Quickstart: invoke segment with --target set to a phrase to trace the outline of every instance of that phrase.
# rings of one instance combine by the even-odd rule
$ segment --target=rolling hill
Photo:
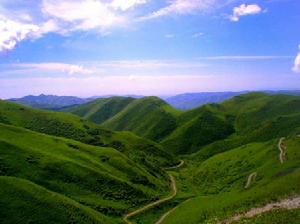
[[[140,137],[128,132],[115,132],[104,129],[97,125],[72,114],[34,109],[30,108],[6,101],[0,101],[0,123],[12,125],[29,129],[38,132],[60,137],[64,137],[92,145],[106,147],[112,147],[127,155],[131,158],[137,161],[143,161],[142,165],[147,166],[151,169],[158,166],[165,166],[174,162],[173,157],[168,153],[164,151],[162,147],[158,144],[149,140]]]
[[[65,108],[60,111],[69,112],[76,115],[77,115],[86,119],[94,122],[98,124],[100,124],[109,119],[121,111],[128,105],[136,99],[129,97],[111,97],[109,98],[101,98],[97,99],[85,104],[73,106],[66,108]]]
[[[119,217],[130,208],[154,199],[165,191],[168,184],[164,178],[153,170],[149,171],[114,148],[92,146],[75,141],[51,136],[4,124],[0,124],[0,175],[4,177],[0,178],[2,196],[15,198],[8,206],[0,203],[1,212],[13,209],[15,213],[20,215],[20,218],[30,213],[29,209],[17,211],[26,205],[27,200],[33,208],[39,206],[46,209],[46,205],[53,206],[60,203],[65,206],[54,207],[51,214],[59,214],[65,211],[65,216],[54,218],[63,220],[69,218],[77,220],[91,219],[88,223],[95,222],[110,216],[115,219]],[[35,215],[32,219],[36,219],[41,222],[43,213]],[[18,192],[24,192],[21,198],[17,198]],[[39,192],[38,197],[33,191]]]
[[[74,113],[90,120],[101,120],[100,124],[104,127],[113,130],[121,131],[126,130],[161,143],[168,151],[174,154],[188,154],[202,150],[203,157],[207,158],[215,153],[256,140],[265,141],[284,134],[293,132],[299,125],[300,108],[298,96],[269,94],[263,93],[250,93],[237,96],[220,104],[210,104],[186,111],[179,111],[173,108],[163,101],[154,97],[149,97],[133,100],[124,107],[124,101],[128,102],[128,98],[111,98],[104,101],[97,100],[74,108]],[[102,111],[103,104],[107,106]],[[106,104],[102,102],[115,102]],[[102,118],[111,117],[106,120]],[[91,114],[91,117],[85,116]]]
[[[254,208],[260,208],[287,198],[299,197],[300,193],[300,162],[300,96],[259,93],[249,93],[234,97],[219,104],[210,104],[186,111],[178,111],[159,98],[149,97],[138,99],[119,97],[97,100],[78,106],[66,108],[70,113],[39,110],[0,100],[0,197],[0,217],[4,217],[11,222],[27,221],[49,223],[53,220],[58,223],[69,221],[80,223],[122,223],[121,218],[127,213],[169,195],[169,174],[173,177],[177,193],[175,197],[158,206],[147,210],[133,218],[136,223],[151,224],[162,218],[164,224],[220,223],[241,215]],[[272,210],[259,216],[238,219],[237,223],[279,223],[280,217],[285,217],[285,221],[292,223],[298,218],[299,210],[281,210],[276,211]],[[50,213],[51,221],[45,218],[47,207],[52,208]],[[174,166],[179,159],[183,159],[180,167]],[[40,210],[40,213],[32,214],[32,209]],[[161,169],[172,165],[172,169]]]
[[[158,141],[162,139],[170,133],[176,126],[176,118],[179,112],[174,109],[162,100],[156,97],[147,97],[138,99],[133,102],[120,112],[113,117],[103,123],[103,127],[109,128],[115,130],[124,130],[131,131],[141,136],[154,140]]]
[[[177,224],[185,222],[190,224],[203,223],[219,223],[232,217],[238,214],[242,214],[252,208],[258,207],[262,207],[269,203],[296,196],[300,194],[300,168],[299,164],[300,156],[300,140],[298,136],[291,135],[285,139],[284,144],[286,148],[286,160],[281,164],[278,156],[280,151],[277,149],[278,139],[274,139],[269,141],[258,143],[251,143],[214,156],[201,163],[196,162],[193,160],[188,160],[189,166],[178,172],[179,188],[180,193],[177,198],[189,196],[190,199],[185,202],[180,204],[166,219],[163,223],[170,224]],[[271,222],[256,222],[259,223],[276,223],[277,218],[267,213],[263,219]],[[294,223],[295,215],[293,216],[286,216],[285,222],[277,222],[280,223]],[[255,174],[254,178],[248,180],[251,174]]]

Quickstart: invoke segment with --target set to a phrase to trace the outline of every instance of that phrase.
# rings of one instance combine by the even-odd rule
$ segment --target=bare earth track
[[[257,172],[253,172],[255,173],[251,173],[248,177],[247,184],[246,182],[245,189],[246,189],[250,187],[252,181],[254,181],[257,175]]]
[[[175,179],[172,175],[169,175],[169,176],[171,183],[171,190],[172,188],[171,194],[167,197],[151,203],[140,208],[134,211],[127,214],[123,217],[123,221],[128,224],[133,224],[129,219],[149,209],[157,206],[168,201],[169,201],[174,198],[177,194],[176,180]],[[180,160],[180,162],[177,166],[166,168],[163,169],[167,170],[179,168],[184,164],[184,160]]]
[[[233,217],[221,223],[225,224],[229,224],[238,221],[243,218],[250,218],[263,213],[276,209],[286,209],[290,210],[292,209],[296,209],[300,208],[300,196],[289,199],[286,199],[278,202],[270,203],[262,207],[258,208],[254,208],[243,214],[240,214]]]
[[[281,137],[278,144],[278,148],[280,152],[279,157],[281,165],[282,163],[283,165],[283,163],[286,159],[285,150],[286,152],[286,147],[283,142],[285,139],[283,136],[282,139]]]

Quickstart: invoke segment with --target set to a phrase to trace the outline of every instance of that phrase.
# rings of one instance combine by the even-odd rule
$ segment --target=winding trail
[[[191,200],[191,199],[192,198],[188,199],[183,202],[170,210],[162,215],[159,219],[159,220],[154,223],[156,224],[160,224],[174,211],[178,208],[178,206]]]
[[[253,172],[255,173],[251,173],[248,177],[247,184],[246,182],[245,189],[249,188],[249,187],[251,184],[252,180],[256,180],[255,179],[257,175],[257,172]]]
[[[178,165],[170,167],[164,168],[162,169],[166,170],[170,170],[179,168],[184,165],[185,161],[184,163],[184,160],[180,160],[180,163]]]
[[[286,147],[283,142],[285,139],[283,136],[282,139],[281,137],[278,143],[278,148],[280,152],[279,157],[281,165],[282,164],[284,164],[282,163],[286,160],[285,153]]]
[[[157,206],[168,201],[169,201],[174,198],[177,194],[177,189],[176,182],[175,178],[171,175],[169,173],[169,176],[171,184],[171,194],[167,197],[151,203],[140,208],[125,215],[124,214],[123,221],[128,224],[133,224],[129,219],[147,210]],[[167,170],[179,168],[184,164],[184,161],[182,160],[181,159],[179,165],[163,169]]]
[[[300,208],[300,196],[296,196],[296,197],[288,199],[285,199],[281,201],[277,202],[270,203],[262,207],[258,208],[254,208],[245,213],[234,216],[231,218],[221,223],[225,224],[229,224],[238,221],[243,218],[250,218],[263,213],[276,209],[286,209],[290,210],[292,209],[296,209]]]

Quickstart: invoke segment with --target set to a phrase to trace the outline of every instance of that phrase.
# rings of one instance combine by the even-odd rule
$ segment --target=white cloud
[[[206,10],[214,6],[217,2],[217,0],[171,0],[169,5],[158,10],[154,12],[149,15],[142,18],[142,20],[155,18],[168,15],[179,14],[187,14],[194,13],[194,12]]]
[[[70,75],[81,74],[92,74],[93,72],[93,70],[86,68],[80,65],[71,64],[59,63],[27,63],[23,64],[16,64],[15,66],[20,67],[18,68],[25,69],[28,74],[28,70],[32,72],[36,71],[43,72],[59,72],[66,73]]]
[[[299,50],[298,54],[295,59],[293,68],[291,69],[296,73],[300,73],[300,44],[299,46]]]
[[[231,56],[220,56],[202,57],[197,58],[200,60],[217,60],[234,61],[252,61],[269,60],[274,60],[289,59],[293,57],[291,56],[285,56],[267,55],[243,55],[245,56],[239,55],[235,55]]]
[[[234,7],[233,10],[233,14],[228,18],[232,21],[235,22],[239,21],[240,17],[242,16],[253,15],[258,14],[262,12],[262,8],[258,5],[257,4],[253,4],[245,5],[247,4],[242,4],[238,7]]]
[[[39,26],[29,23],[24,23],[8,19],[5,17],[0,15],[0,52],[6,50],[10,50],[14,48],[18,43],[19,42],[23,40],[34,36],[39,30]]]
[[[115,26],[125,23],[126,19],[125,17],[113,11],[110,4],[97,0],[80,0],[76,1],[70,0],[64,0],[60,1],[52,0],[44,0],[42,6],[42,11],[45,15],[62,23],[67,26],[70,31],[83,30],[85,31],[95,29],[101,30]],[[129,5],[122,5],[115,3],[115,5],[124,9],[129,7]],[[135,4],[132,3],[131,6]]]
[[[191,36],[194,38],[198,38],[204,35],[204,33],[200,32],[198,33],[196,33]]]
[[[165,38],[169,38],[170,39],[175,37],[175,35],[173,34],[167,34],[166,33]]]
[[[116,9],[122,9],[120,10],[125,11],[138,5],[144,4],[148,2],[145,0],[113,0],[111,4],[112,7]]]

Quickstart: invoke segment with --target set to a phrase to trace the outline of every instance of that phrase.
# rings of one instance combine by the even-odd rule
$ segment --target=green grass
[[[24,221],[38,223],[51,222],[64,224],[66,219],[79,223],[119,223],[123,214],[169,193],[168,176],[161,168],[174,165],[178,159],[169,153],[184,154],[185,166],[176,171],[170,171],[176,178],[178,194],[173,200],[134,217],[136,223],[153,223],[165,212],[175,206],[179,205],[163,224],[184,223],[216,223],[253,207],[260,207],[267,203],[300,194],[300,138],[295,136],[300,133],[300,98],[295,96],[273,95],[258,93],[251,93],[235,97],[221,104],[206,105],[186,112],[179,112],[158,98],[150,97],[134,100],[119,98],[96,101],[73,108],[80,117],[68,113],[37,110],[0,100],[0,217],[8,217],[8,224]],[[296,223],[300,210],[277,210],[249,219],[242,220],[238,223],[282,223],[284,219],[289,223]],[[287,147],[287,161],[280,165],[277,144],[280,137],[287,137],[284,143]],[[254,172],[258,173],[249,188],[245,189],[248,176]],[[45,213],[49,207],[54,208],[46,221]],[[103,126],[116,130],[123,130],[120,132],[106,130]],[[34,210],[40,210],[40,213],[32,214]],[[96,124],[104,122],[102,127]],[[23,209],[26,202],[29,206]]]
[[[281,165],[278,158],[279,152],[277,148],[277,139],[262,143],[252,143],[214,156],[200,164],[190,160],[190,165],[180,171],[178,181],[179,192],[178,197],[189,194],[196,195],[196,197],[181,205],[166,219],[165,223],[187,223],[191,224],[196,223],[217,223],[217,220],[221,221],[237,213],[245,211],[252,207],[259,207],[271,201],[278,200],[300,193],[300,167],[299,163],[300,157],[300,137],[290,137],[284,142],[287,146],[287,161]],[[257,172],[257,178],[251,185],[249,189],[244,189],[248,176],[253,172]]]
[[[40,110],[28,108],[17,104],[4,101],[0,101],[0,123],[9,124],[29,129],[38,132],[60,137],[64,137],[92,145],[106,147],[112,147],[129,156],[135,161],[139,162],[147,168],[154,169],[158,166],[165,166],[174,163],[174,158],[168,153],[158,144],[149,140],[139,137],[131,133],[125,132],[115,132],[104,129],[98,125],[94,124],[74,115],[66,113]]]
[[[179,112],[160,99],[156,97],[145,97],[134,101],[130,104],[123,110],[115,116],[108,120],[103,123],[103,126],[117,131],[124,130],[131,131],[139,135],[153,140],[158,141],[162,139],[174,130],[176,126],[176,117]]]
[[[0,176],[0,215],[2,224],[19,223],[38,223],[42,224],[51,223],[84,223],[88,224],[93,223],[104,223],[108,224],[117,223],[121,223],[120,221],[106,216],[65,196],[51,191],[27,180],[13,177],[8,177]]]
[[[183,118],[179,117],[180,121],[182,124],[165,139],[161,142],[164,147],[169,151],[175,154],[189,154],[193,152],[198,150],[202,146],[204,146],[217,140],[225,138],[234,132],[232,124],[225,117],[215,113],[209,110],[204,109],[192,118],[187,119],[185,114],[182,115]]]
[[[77,115],[93,122],[100,124],[109,119],[118,113],[122,110],[129,104],[135,100],[134,98],[128,97],[112,97],[110,98],[105,98],[97,99],[88,103],[80,105],[73,106],[66,108],[65,108],[61,111],[69,112],[73,114]]]
[[[132,208],[156,199],[168,192],[168,184],[167,177],[161,170],[160,173],[150,172],[143,167],[115,149],[91,146],[74,141],[50,136],[7,125],[0,124],[0,176],[12,176],[28,180],[50,190],[66,196],[97,211],[113,217],[120,217],[123,213]]]

